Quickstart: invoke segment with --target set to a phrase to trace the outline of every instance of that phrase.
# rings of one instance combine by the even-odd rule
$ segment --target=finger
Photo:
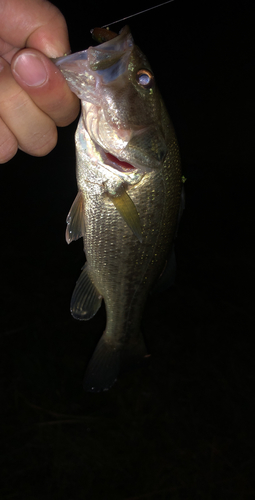
[[[12,133],[8,128],[1,118],[0,119],[0,164],[5,163],[9,161],[16,154],[18,147],[17,139],[16,139]]]
[[[61,73],[51,61],[41,53],[35,50],[29,49],[24,49],[14,56],[11,65],[13,75],[18,84],[23,88],[37,106],[54,120],[57,126],[65,126],[71,123],[78,115],[80,106],[78,98],[71,92],[64,78]]]
[[[11,72],[10,66],[4,60],[0,58],[0,63],[2,66],[0,81],[0,116],[2,120],[16,138],[20,149],[32,155],[38,156],[42,156],[48,153],[55,147],[57,140],[57,131],[54,121],[40,109],[36,105],[14,79]]]
[[[2,39],[14,47],[21,48],[26,46],[35,48],[39,50],[49,57],[58,57],[70,51],[67,28],[64,17],[56,6],[45,0],[8,0],[1,0],[0,5],[0,31]]]
[[[19,49],[16,48],[11,45],[2,39],[0,37],[0,56],[2,56],[6,61],[10,63],[13,56]]]

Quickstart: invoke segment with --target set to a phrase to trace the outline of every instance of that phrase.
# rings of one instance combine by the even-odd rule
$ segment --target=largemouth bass
[[[124,27],[118,36],[96,47],[56,60],[57,65],[65,77],[71,89],[81,100],[82,112],[75,136],[77,161],[77,175],[78,193],[67,218],[66,239],[68,243],[83,236],[86,263],[78,280],[71,301],[71,313],[76,319],[87,320],[95,315],[104,299],[107,317],[106,328],[87,367],[84,380],[84,389],[96,392],[110,388],[117,378],[120,368],[127,358],[141,359],[147,353],[140,327],[143,311],[148,294],[163,271],[170,254],[175,234],[180,204],[181,184],[181,172],[178,146],[173,127],[155,82],[151,67],[140,49],[135,45],[128,27]]]

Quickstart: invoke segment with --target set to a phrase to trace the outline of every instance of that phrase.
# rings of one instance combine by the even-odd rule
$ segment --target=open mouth
[[[110,153],[105,151],[106,152],[104,152],[107,159],[111,164],[114,164],[114,166],[123,171],[128,171],[135,170],[137,169],[130,164],[124,161],[119,160],[119,159]]]
[[[94,146],[95,146],[97,151],[99,154],[102,161],[105,165],[108,165],[116,170],[117,170],[124,173],[131,173],[137,171],[137,167],[125,161],[121,160],[111,153],[104,149],[99,145],[94,142]]]

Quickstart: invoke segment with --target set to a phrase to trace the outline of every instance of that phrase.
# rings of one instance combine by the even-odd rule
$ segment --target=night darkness
[[[99,394],[84,393],[82,387],[84,370],[105,325],[104,307],[88,323],[75,321],[69,311],[70,298],[84,260],[81,240],[68,245],[65,241],[65,219],[76,193],[74,137],[77,122],[59,131],[59,140],[55,149],[45,158],[31,157],[19,151],[15,158],[0,168],[1,230],[1,396],[0,499],[5,500],[109,500],[145,500],[220,499],[247,500],[255,497],[254,413],[254,320],[255,240],[254,236],[255,82],[255,5],[253,0],[219,2],[176,0],[168,5],[128,20],[135,41],[148,57],[176,130],[186,182],[186,205],[176,241],[177,275],[175,285],[164,293],[149,296],[142,327],[151,357],[146,364],[122,376],[110,391]],[[54,2],[66,16],[73,52],[91,46],[90,30],[156,4],[156,0],[142,0],[133,8],[126,2],[117,7],[115,2],[84,2],[83,10],[78,0],[67,3],[59,0]],[[111,27],[118,32],[125,21]]]

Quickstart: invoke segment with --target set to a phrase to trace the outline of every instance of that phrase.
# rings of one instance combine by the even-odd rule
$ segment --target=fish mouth
[[[105,164],[123,173],[132,173],[137,172],[145,174],[156,170],[160,170],[163,166],[167,150],[165,138],[160,128],[151,126],[146,127],[135,130],[130,129],[117,129],[115,134],[115,127],[111,124],[114,130],[113,139],[109,133],[107,138],[106,133],[102,133],[96,129],[95,124],[85,123],[87,132],[104,164]],[[117,136],[117,146],[116,148],[113,140]]]
[[[104,164],[109,166],[120,172],[125,173],[133,173],[137,171],[137,167],[119,158],[108,151],[104,149],[100,146],[98,144],[94,143],[99,154]]]
[[[127,172],[137,170],[136,167],[125,161],[123,161],[118,158],[112,154],[108,152],[104,151],[105,156],[108,164],[109,161],[111,163],[109,164],[118,170],[119,170],[123,172]]]
[[[129,174],[139,173],[144,175],[145,173],[149,173],[153,170],[150,166],[142,164],[135,159],[130,163],[126,161],[126,159],[116,156],[108,150],[103,148],[102,146],[93,141],[96,149],[100,157],[102,162],[105,166],[109,166],[114,169],[122,173]],[[159,167],[163,164],[164,157],[162,157],[161,161],[158,161]],[[156,162],[154,159],[154,165]]]

